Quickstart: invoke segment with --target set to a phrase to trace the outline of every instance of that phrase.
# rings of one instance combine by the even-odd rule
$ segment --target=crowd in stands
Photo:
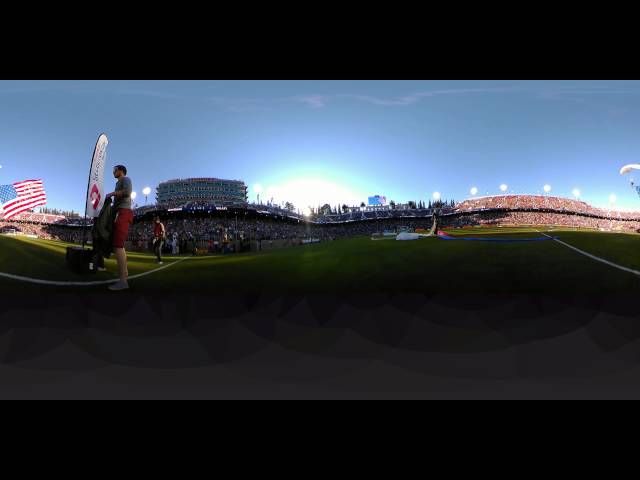
[[[270,219],[260,220],[251,220],[209,217],[211,218],[196,218],[163,220],[167,236],[172,238],[174,234],[180,235],[184,234],[191,235],[197,240],[220,239],[225,236],[236,239],[248,238],[255,239],[268,239],[291,238],[299,236],[304,232],[304,227],[298,223],[292,224]],[[130,238],[140,238],[145,241],[153,238],[153,220],[146,220],[134,224],[130,231]]]
[[[175,208],[198,209],[214,209],[217,207],[229,207],[246,208],[248,204],[241,202],[223,202],[223,204],[213,204],[207,201],[192,201],[188,202],[180,201],[165,201],[160,205],[142,206],[136,208],[141,209],[164,209]]]
[[[49,214],[41,213],[26,212],[18,214],[14,220],[26,222],[49,223],[54,223],[63,221],[67,220],[67,217],[60,215]]]
[[[208,241],[219,242],[234,240],[280,240],[314,238],[325,240],[347,237],[366,235],[386,230],[399,231],[403,229],[424,228],[431,228],[431,219],[390,219],[386,221],[354,222],[347,223],[318,225],[304,222],[288,222],[272,219],[249,220],[218,218],[196,218],[164,221],[168,239],[190,237],[194,238],[198,242]],[[153,220],[148,220],[134,224],[130,232],[130,240],[135,244],[147,245],[153,238]]]
[[[304,239],[318,239],[322,241],[355,236],[367,236],[384,231],[399,231],[418,228],[431,229],[432,211],[427,209],[352,211],[347,213],[317,217],[310,221],[279,207],[256,205],[253,218],[242,215],[206,213],[184,218],[165,212],[163,219],[167,235],[165,250],[169,252],[191,251],[190,245],[208,245],[210,250],[215,250],[229,243],[259,241],[298,241]],[[583,202],[555,197],[515,195],[470,199],[451,209],[438,211],[442,227],[457,227],[491,225],[549,225],[619,231],[640,231],[640,213],[610,212],[594,208]],[[17,233],[49,239],[80,243],[83,237],[83,229],[78,227],[83,219],[69,219],[51,214],[27,213],[9,221],[0,219],[0,232],[15,228]],[[130,229],[129,244],[135,249],[147,249],[153,238],[153,222],[150,216],[139,216]],[[87,238],[91,236],[88,229]]]
[[[291,217],[299,219],[305,219],[304,215],[298,213],[298,212],[285,209],[277,205],[273,204],[251,204],[247,207],[258,211],[267,212],[270,214],[285,217]]]
[[[640,212],[622,212],[596,208],[589,205],[582,201],[557,197],[537,195],[505,195],[501,196],[483,197],[467,200],[457,205],[455,211],[460,213],[467,212],[490,210],[498,209],[505,210],[551,210],[559,212],[563,212],[597,216],[611,218],[629,220],[640,220]]]
[[[441,214],[453,213],[455,210],[452,208],[427,209],[405,209],[367,210],[365,209],[342,214],[324,215],[314,217],[313,222],[320,224],[326,224],[348,222],[354,222],[362,220],[397,219],[403,218],[407,219],[414,218],[424,218],[431,217],[432,213]]]
[[[17,233],[27,235],[35,235],[43,239],[43,229],[45,226],[41,224],[32,223],[12,222],[6,222],[0,219],[0,233],[6,233],[10,231],[14,231]]]
[[[54,224],[29,222],[12,220],[8,221],[0,219],[0,234],[13,229],[17,234],[26,235],[34,235],[42,239],[57,240],[74,243],[80,243],[82,240],[82,229],[78,228]]]
[[[142,214],[151,211],[159,211],[171,209],[180,209],[209,210],[214,211],[217,209],[248,209],[258,211],[266,212],[273,215],[288,217],[293,217],[299,219],[304,219],[304,216],[296,211],[287,210],[278,205],[272,204],[263,204],[227,203],[220,205],[213,204],[209,202],[198,201],[192,202],[165,202],[160,206],[154,205],[138,207],[135,208],[135,214]]]
[[[489,212],[460,215],[449,217],[442,217],[441,226],[445,227],[462,228],[470,226],[495,226],[499,225],[506,226],[554,226],[583,228],[599,230],[628,231],[640,231],[640,220],[622,220],[610,218],[601,218],[576,214],[540,212],[506,211],[504,212]]]

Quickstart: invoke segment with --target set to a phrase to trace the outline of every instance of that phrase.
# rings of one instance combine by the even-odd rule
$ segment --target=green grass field
[[[640,277],[593,260],[553,241],[522,243],[497,243],[466,241],[446,241],[434,238],[405,242],[391,241],[374,241],[366,237],[259,253],[189,258],[165,269],[130,281],[131,293],[159,292],[219,294],[248,292],[307,293],[476,293],[599,294],[640,292]],[[42,285],[6,278],[2,273],[53,281],[94,281],[115,279],[116,266],[113,258],[106,261],[107,272],[84,276],[69,272],[65,264],[65,243],[0,235],[0,287],[3,292],[66,291],[104,291],[106,286],[64,286]],[[577,248],[622,266],[640,271],[640,235],[553,229],[546,232]],[[532,228],[484,228],[448,231],[451,235],[517,238],[542,236]],[[158,268],[151,254],[129,253],[129,276],[151,271]],[[167,255],[164,266],[178,261]]]

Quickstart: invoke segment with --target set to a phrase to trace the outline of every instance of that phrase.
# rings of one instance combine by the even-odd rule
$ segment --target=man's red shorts
[[[133,221],[133,210],[124,208],[122,208],[117,210],[117,212],[113,228],[113,242],[112,244],[114,248],[124,248],[124,244],[128,236],[129,228]]]

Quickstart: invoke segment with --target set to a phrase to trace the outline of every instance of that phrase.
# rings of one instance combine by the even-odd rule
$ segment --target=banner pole
[[[82,250],[84,250],[86,241],[86,237],[87,215],[87,205],[91,178],[91,174],[93,169],[93,165],[98,144],[99,139],[94,148],[94,152],[92,156],[88,178],[87,187],[85,197],[85,209],[83,227]]]

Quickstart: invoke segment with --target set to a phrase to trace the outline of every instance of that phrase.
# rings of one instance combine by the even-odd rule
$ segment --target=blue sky
[[[481,194],[499,194],[499,184],[507,183],[509,192],[535,194],[546,184],[552,185],[551,195],[568,196],[578,187],[585,201],[606,208],[610,194],[616,193],[618,208],[640,210],[640,200],[618,171],[623,164],[640,162],[640,81],[614,81],[0,81],[0,185],[29,178],[43,178],[51,207],[82,211],[90,159],[98,134],[105,131],[110,139],[107,168],[119,162],[127,165],[138,196],[137,202],[143,205],[142,189],[168,179],[207,176],[244,180],[250,187],[250,199],[254,199],[253,185],[261,184],[264,199],[273,196],[276,202],[291,201],[302,210],[320,202],[356,204],[375,193],[397,201],[428,200],[434,191],[458,201],[470,196],[469,189],[476,186]]]

